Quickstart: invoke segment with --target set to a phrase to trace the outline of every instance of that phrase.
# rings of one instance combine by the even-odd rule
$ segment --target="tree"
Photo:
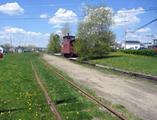
[[[102,6],[97,6],[99,7],[87,7],[85,11],[85,15],[84,20],[79,23],[78,28],[78,34],[77,32],[78,41],[76,41],[75,46],[75,50],[78,55],[83,58],[86,59],[98,57],[101,57],[107,54],[110,50],[114,42],[114,36],[111,30],[110,31],[110,27],[112,24],[112,14],[111,10],[106,7]]]
[[[55,34],[54,36],[53,32],[50,36],[50,38],[48,46],[48,52],[53,53],[61,52],[60,51],[60,39],[59,35]]]

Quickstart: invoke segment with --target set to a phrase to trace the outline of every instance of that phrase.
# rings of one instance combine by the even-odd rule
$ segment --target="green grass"
[[[37,55],[33,54],[10,54],[12,55],[8,55],[2,60],[0,60],[0,111],[7,110],[6,112],[1,112],[0,115],[0,120],[53,120],[53,117],[47,104],[45,98],[40,89],[37,85],[30,63],[30,58],[33,59]],[[15,111],[11,111],[11,109],[18,109]]]
[[[93,60],[89,61],[92,63],[100,64],[109,66],[122,69],[134,72],[145,73],[143,74],[157,75],[157,57],[153,57],[137,55],[127,54],[119,52],[116,52],[109,54],[106,58]]]
[[[0,120],[53,120],[54,118],[48,106],[43,93],[37,83],[30,63],[30,59],[32,61],[44,85],[47,89],[50,96],[56,105],[59,112],[64,120],[92,120],[93,118],[97,118],[100,120],[108,119],[106,120],[114,120],[118,119],[107,112],[105,114],[98,106],[83,96],[76,90],[64,81],[49,69],[45,67],[42,61],[40,60],[38,55],[33,53],[25,53],[23,54],[13,54],[7,55],[4,59],[0,61],[0,111],[5,110],[9,110],[5,112],[0,112]],[[15,111],[11,111],[11,109],[18,109]]]
[[[10,110],[6,112],[0,112],[0,120],[54,120],[54,116],[53,116],[42,92],[35,79],[34,73],[31,66],[30,61],[32,61],[44,85],[47,89],[50,96],[55,103],[59,112],[64,120],[90,120],[95,119],[104,120],[116,120],[117,118],[113,116],[108,112],[103,111],[95,104],[83,96],[76,90],[66,82],[62,80],[59,76],[52,72],[51,69],[45,67],[38,54],[32,53],[24,53],[22,54],[13,54],[7,55],[4,59],[0,61],[0,111],[5,110]],[[127,113],[123,106],[110,104],[114,108],[118,110],[128,116],[130,120],[137,120],[136,118],[132,117],[133,116]],[[70,79],[67,75],[63,74],[63,72],[58,71],[66,77]],[[12,109],[18,109],[15,111],[10,111]],[[51,66],[51,68],[56,70],[57,69]]]
[[[110,120],[116,120],[117,118],[112,116],[110,113],[106,112],[104,113],[101,109],[100,111],[99,107],[92,102],[86,98],[84,97],[70,85],[59,77],[59,76],[54,73],[48,68],[45,67],[43,63],[38,60],[36,60],[32,62],[34,63],[42,81],[47,88],[52,99],[55,103],[59,112],[64,120],[91,120],[94,118],[96,118],[100,120],[105,120],[103,119]],[[52,67],[52,69],[56,69],[54,68]]]

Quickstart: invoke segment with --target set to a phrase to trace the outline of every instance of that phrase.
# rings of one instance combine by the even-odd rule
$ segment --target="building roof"
[[[125,43],[130,44],[140,44],[140,41],[125,41]]]

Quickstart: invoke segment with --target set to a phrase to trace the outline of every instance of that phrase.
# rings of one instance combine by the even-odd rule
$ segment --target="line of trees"
[[[90,59],[100,57],[102,57],[109,53],[111,50],[111,49],[115,42],[115,36],[111,30],[110,28],[113,23],[112,20],[112,14],[111,10],[104,6],[96,6],[92,7],[86,7],[86,9],[84,11],[85,16],[83,20],[78,23],[78,27],[76,39],[74,46],[74,49],[80,58],[85,59]],[[60,46],[59,40],[57,39],[60,39],[58,35],[55,35],[53,33],[50,37],[50,42],[48,48],[49,51],[55,52],[59,52]],[[67,30],[70,31],[68,26],[64,28],[62,28],[62,30],[64,33],[65,34]]]

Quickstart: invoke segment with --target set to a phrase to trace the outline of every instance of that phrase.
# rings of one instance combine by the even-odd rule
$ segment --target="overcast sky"
[[[69,23],[71,28],[71,34],[75,35],[77,28],[77,23],[83,19],[83,13],[82,8],[86,5],[92,4],[97,5],[104,4],[112,10],[114,14],[113,19],[115,24],[112,27],[113,32],[117,35],[116,40],[120,42],[124,41],[124,30],[131,31],[137,28],[154,19],[157,18],[157,5],[156,0],[54,0],[0,0],[0,45],[5,43],[9,43],[13,40],[13,45],[23,45],[34,44],[41,47],[46,47],[47,45],[50,33],[54,32],[55,33],[60,33],[60,29],[64,23]],[[150,36],[157,37],[157,22],[156,22],[140,30],[135,33],[128,32],[127,37],[128,40],[139,40],[143,42],[150,41]]]

